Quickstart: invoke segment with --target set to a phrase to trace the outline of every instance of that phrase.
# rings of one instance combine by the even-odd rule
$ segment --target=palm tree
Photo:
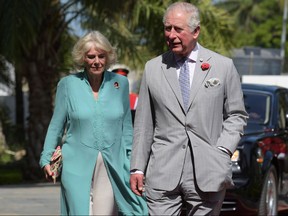
[[[65,14],[71,1],[63,5],[57,0],[27,0],[23,1],[13,0],[8,1],[4,0],[0,0],[0,31],[1,35],[0,44],[0,53],[4,56],[15,66],[16,80],[18,84],[17,94],[22,98],[21,93],[22,93],[21,82],[26,81],[29,88],[29,116],[26,145],[27,157],[27,163],[25,177],[29,179],[39,178],[41,175],[38,163],[45,136],[45,133],[51,117],[53,109],[53,96],[56,82],[59,78],[60,70],[60,65],[64,62],[62,53],[69,47],[70,36],[67,33],[69,21],[66,20]]]
[[[3,56],[0,56],[0,84],[6,86],[6,87],[10,87],[13,83],[10,76],[9,72],[9,68],[7,66],[7,62]],[[2,121],[4,117],[2,117],[6,114],[4,109],[1,105],[0,110],[0,153],[8,147],[6,141],[5,135],[3,132],[3,126]]]
[[[206,47],[211,49],[221,54],[229,56],[231,48],[235,45],[232,36],[235,30],[235,24],[233,19],[231,15],[227,11],[212,4],[210,0],[199,0],[194,3],[199,6],[201,17],[201,28],[200,43]]]
[[[234,41],[237,43],[236,46],[239,47],[247,45],[258,46],[269,48],[274,48],[280,46],[281,31],[281,20],[283,12],[283,0],[274,1],[268,0],[224,0],[219,3],[215,6],[225,9],[229,14],[233,15],[235,22],[237,26],[233,35]]]

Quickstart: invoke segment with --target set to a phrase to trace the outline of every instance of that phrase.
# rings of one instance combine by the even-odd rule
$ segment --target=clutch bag
[[[50,160],[50,167],[52,174],[52,178],[55,185],[56,182],[56,178],[61,174],[62,162],[62,153],[60,145],[59,147],[58,145],[54,152]]]

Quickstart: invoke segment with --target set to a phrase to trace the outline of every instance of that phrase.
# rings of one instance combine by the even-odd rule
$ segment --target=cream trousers
[[[92,181],[90,195],[90,215],[117,215],[117,208],[114,199],[112,187],[105,167],[101,152],[99,152],[99,153]]]

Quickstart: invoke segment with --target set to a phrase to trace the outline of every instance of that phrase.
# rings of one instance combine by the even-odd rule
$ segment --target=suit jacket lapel
[[[183,109],[184,107],[182,97],[176,70],[177,65],[176,61],[172,52],[168,52],[164,54],[163,53],[163,57],[162,70],[166,79],[169,84],[179,103],[182,107]]]
[[[184,107],[180,88],[176,70],[177,64],[175,59],[173,53],[169,51],[163,55],[162,70],[166,79],[170,86],[177,99],[183,110],[184,112]],[[211,68],[211,64],[209,69],[207,70],[202,70],[201,68],[201,64],[204,63],[209,63],[211,56],[207,51],[205,48],[198,44],[199,48],[199,50],[197,59],[195,67],[194,75],[193,79],[190,93],[189,106],[190,107],[194,100],[200,88],[209,72]]]
[[[205,79],[205,78],[208,74],[211,68],[211,64],[208,70],[202,70],[201,68],[201,64],[204,63],[208,63],[211,57],[206,51],[206,49],[199,45],[199,48],[198,55],[195,67],[194,75],[193,79],[190,94],[189,105],[190,107],[193,102],[193,101]]]

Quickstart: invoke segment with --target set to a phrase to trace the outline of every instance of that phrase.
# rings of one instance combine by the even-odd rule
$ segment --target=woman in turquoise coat
[[[44,171],[46,178],[51,178],[50,159],[57,145],[61,144],[63,161],[61,177],[61,215],[95,215],[95,200],[100,199],[112,189],[118,215],[147,215],[147,207],[144,199],[135,195],[130,189],[129,184],[130,154],[132,142],[132,124],[129,103],[129,85],[126,77],[107,71],[111,64],[115,63],[116,59],[115,50],[104,36],[99,31],[94,31],[81,38],[75,45],[72,52],[73,59],[78,69],[83,68],[83,71],[66,76],[59,81],[56,94],[54,112],[47,133],[40,161],[40,165]],[[104,172],[108,177],[100,187],[92,188],[99,179],[98,172]],[[112,199],[103,201],[109,203]]]

